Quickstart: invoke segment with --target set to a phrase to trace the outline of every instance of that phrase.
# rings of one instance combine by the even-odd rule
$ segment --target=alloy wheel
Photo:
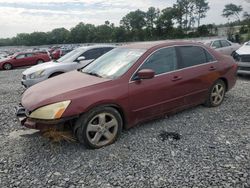
[[[219,83],[218,83],[213,87],[211,95],[211,102],[216,106],[220,104],[223,100],[224,99],[225,89],[223,85]]]
[[[98,114],[92,118],[89,122],[87,126],[86,132],[88,141],[92,144],[98,147],[101,147],[110,143],[114,140],[118,132],[118,122],[115,117],[115,116],[110,113],[104,112],[106,113],[102,113]]]
[[[12,67],[12,65],[8,63],[4,64],[4,67],[2,67],[6,70],[10,70]]]

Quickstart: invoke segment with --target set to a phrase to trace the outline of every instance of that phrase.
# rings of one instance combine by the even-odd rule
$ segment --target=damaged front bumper
[[[19,121],[21,124],[21,125],[26,127],[32,129],[42,130],[50,128],[57,128],[64,125],[65,122],[75,119],[77,117],[60,118],[62,119],[52,120],[44,120],[29,118],[29,113],[22,105],[18,105],[20,106],[15,107],[16,112],[16,116]]]

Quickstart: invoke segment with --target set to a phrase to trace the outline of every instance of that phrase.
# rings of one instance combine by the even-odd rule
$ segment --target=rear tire
[[[6,63],[3,65],[3,69],[6,70],[11,70],[13,68],[12,64],[8,63]]]
[[[79,142],[85,145],[89,148],[93,149],[97,149],[111,144],[114,143],[120,134],[122,130],[123,123],[122,118],[119,112],[115,109],[111,107],[99,107],[93,109],[79,117],[79,118],[76,122],[73,130],[76,138],[80,141]]]
[[[221,105],[224,100],[225,95],[226,91],[226,86],[224,81],[219,79],[219,80],[216,81],[213,85],[209,91],[207,99],[205,103],[204,104],[205,106],[210,107],[216,107],[220,105]]]

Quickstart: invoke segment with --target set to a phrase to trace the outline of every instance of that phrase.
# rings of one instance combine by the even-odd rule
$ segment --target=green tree
[[[177,3],[173,5],[173,17],[176,21],[178,24],[180,29],[181,28],[182,30],[183,24],[183,17],[185,13],[184,10],[184,4],[182,0],[177,0]]]
[[[206,14],[209,9],[210,9],[209,4],[207,1],[208,0],[194,0],[195,4],[195,11],[196,17],[198,24],[198,28],[200,25],[200,21],[201,19],[206,17]]]
[[[150,7],[146,13],[146,28],[147,34],[149,39],[152,39],[153,37],[156,24],[157,20],[159,19],[160,11],[160,10],[153,7]]]
[[[230,3],[232,4],[229,4],[225,5],[225,9],[224,7],[222,16],[228,18],[229,20],[232,16],[233,17],[240,21],[240,14],[243,10],[242,6],[241,5],[237,6],[237,5]]]
[[[163,9],[156,23],[157,33],[158,36],[170,37],[171,33],[172,34],[174,22],[173,24],[173,16],[174,18],[173,11],[174,11],[172,7],[168,7],[168,8]]]
[[[67,29],[63,28],[58,28],[56,29],[55,29],[48,33],[48,40],[50,44],[62,44],[68,42],[70,36],[70,32]]]
[[[194,13],[195,7],[195,0],[177,0],[176,4],[173,5],[174,10],[173,12],[175,21],[176,19],[178,24],[180,28],[184,28],[186,31],[191,28],[190,27],[194,25],[195,21]]]
[[[121,26],[122,26],[126,29],[131,32],[133,37],[132,40],[144,40],[144,33],[143,28],[145,28],[146,24],[146,13],[138,9],[138,10],[128,13],[125,17],[124,16],[120,22]]]

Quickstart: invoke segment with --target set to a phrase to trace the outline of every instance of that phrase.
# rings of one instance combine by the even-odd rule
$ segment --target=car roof
[[[130,44],[125,45],[120,48],[131,48],[140,49],[144,49],[148,50],[155,47],[157,48],[158,47],[160,48],[166,46],[183,45],[204,45],[198,42],[189,41],[183,40],[178,41],[172,40],[166,40],[164,41],[160,41],[144,42],[138,42]]]
[[[114,45],[93,45],[89,46],[82,46],[78,48],[83,49],[92,49],[99,48],[112,47],[113,48],[117,46]]]

